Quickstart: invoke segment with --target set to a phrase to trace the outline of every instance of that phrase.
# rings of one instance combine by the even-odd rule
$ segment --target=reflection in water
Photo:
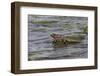
[[[87,31],[88,18],[86,17],[75,17],[59,16],[50,16],[34,15],[29,15],[28,18],[28,60],[40,60],[57,59],[66,59],[83,58],[87,58],[88,56],[88,43],[87,45],[88,39],[87,33],[88,29]],[[57,34],[58,36],[54,35],[54,37],[50,36],[53,34]],[[60,38],[59,35],[60,35],[61,35]],[[61,37],[62,35],[64,37]]]

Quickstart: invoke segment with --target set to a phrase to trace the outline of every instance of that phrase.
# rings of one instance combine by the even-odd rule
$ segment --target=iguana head
[[[59,39],[63,38],[63,36],[59,34],[54,34],[54,33],[50,35],[51,37],[55,39]]]

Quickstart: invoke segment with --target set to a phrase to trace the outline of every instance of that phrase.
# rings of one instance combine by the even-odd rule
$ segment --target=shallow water
[[[42,60],[59,59],[66,59],[83,58],[87,58],[88,56],[88,49],[87,45],[88,47],[87,41],[88,43],[88,37],[86,33],[81,33],[83,32],[83,28],[88,25],[87,21],[88,21],[87,17],[74,17],[58,16],[49,16],[33,15],[29,15],[28,18],[28,60]],[[53,42],[52,44],[53,40],[50,35],[53,33],[60,34],[66,36],[79,35],[81,34],[85,36],[85,38],[80,41],[82,42],[78,43],[72,44],[67,44],[63,47],[61,47],[55,48]]]

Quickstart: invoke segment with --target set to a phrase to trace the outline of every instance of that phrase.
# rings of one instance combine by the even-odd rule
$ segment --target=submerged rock
[[[88,26],[87,26],[83,28],[83,33],[86,33],[87,35],[88,31]]]
[[[86,37],[85,36],[84,34],[79,34],[81,35],[75,35],[67,36],[66,38],[67,42],[72,43],[82,42],[80,41],[82,40]]]

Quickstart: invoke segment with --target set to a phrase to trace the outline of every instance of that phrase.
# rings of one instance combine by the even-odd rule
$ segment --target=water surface
[[[87,33],[84,32],[84,26],[85,28],[88,24],[88,18],[86,17],[79,17],[63,16],[52,16],[36,15],[28,15],[28,60],[42,60],[59,59],[68,59],[83,58],[87,58],[88,56],[88,49],[87,45],[88,47],[87,41],[88,43],[88,37]],[[53,33],[60,34],[65,36],[84,35],[84,39],[82,39],[80,43],[70,44],[65,44],[67,45],[61,48],[60,47],[56,48],[54,46],[52,37],[50,35]]]

